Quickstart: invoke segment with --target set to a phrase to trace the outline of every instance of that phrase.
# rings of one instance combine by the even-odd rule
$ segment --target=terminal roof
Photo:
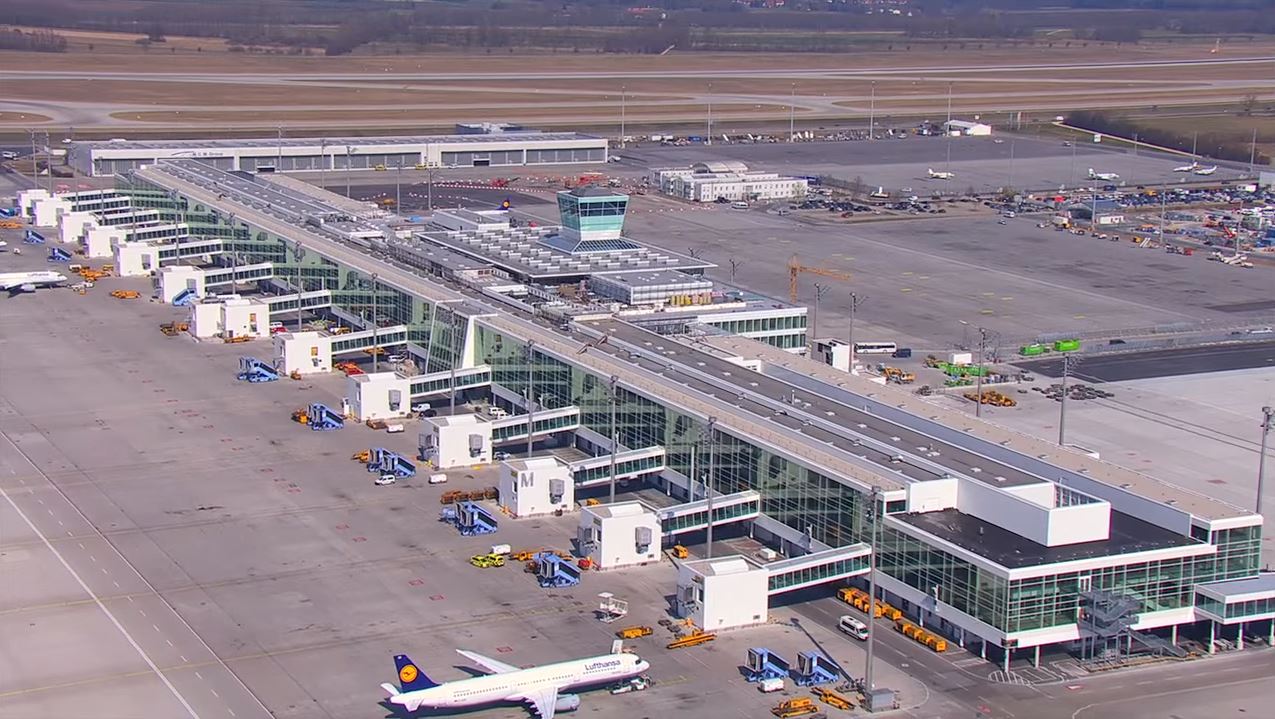
[[[1199,541],[1113,510],[1110,515],[1110,537],[1106,540],[1051,547],[1039,544],[987,521],[954,509],[939,511],[889,515],[892,519],[920,529],[1008,569],[1013,569],[1200,544]]]
[[[71,143],[77,146],[84,146],[94,149],[147,149],[151,150],[219,148],[229,150],[240,148],[304,148],[325,146],[329,153],[343,154],[346,147],[399,145],[406,146],[451,143],[474,144],[509,142],[524,140],[555,141],[569,140],[598,139],[594,136],[571,132],[548,133],[535,131],[520,131],[495,134],[432,135],[387,137],[289,138],[206,139],[163,140],[86,141]]]

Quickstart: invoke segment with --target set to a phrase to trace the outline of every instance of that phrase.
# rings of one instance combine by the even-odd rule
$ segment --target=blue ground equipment
[[[307,410],[308,423],[311,429],[318,431],[325,431],[341,429],[344,425],[344,416],[321,403],[312,403]]]
[[[28,244],[45,244],[45,238],[36,231],[28,229],[24,231],[23,241]]]
[[[793,675],[794,682],[799,686],[813,686],[836,682],[840,671],[839,667],[827,657],[817,652],[807,651],[799,654],[796,669]]]
[[[177,307],[194,305],[198,297],[194,289],[186,288],[177,294],[172,301],[172,305]]]
[[[385,448],[374,448],[371,452],[371,456],[367,464],[368,471],[374,473],[391,473],[400,478],[413,477],[416,473],[415,465],[402,456]]]
[[[453,524],[458,524],[459,515],[455,507],[447,506],[441,509],[439,517],[439,521],[445,522]]]
[[[56,247],[50,247],[48,257],[48,261],[53,262],[69,262],[71,259],[71,254],[62,248]]]
[[[496,518],[489,512],[481,506],[471,501],[466,501],[458,504],[456,521],[461,534],[465,536],[473,536],[489,534],[496,532],[498,527]]]
[[[253,357],[240,357],[239,364],[240,371],[237,376],[238,380],[247,381],[251,383],[271,382],[279,379],[279,374],[273,367],[266,363]]]
[[[15,218],[20,216],[20,209],[16,207],[8,207],[4,208],[0,208],[0,217],[9,218]]]
[[[758,682],[768,679],[782,679],[788,677],[790,672],[790,666],[786,660],[766,648],[749,648],[746,669],[746,682]]]
[[[558,588],[578,585],[580,581],[580,569],[576,564],[551,552],[536,553],[534,559],[537,565],[537,580],[541,587],[548,588]]]

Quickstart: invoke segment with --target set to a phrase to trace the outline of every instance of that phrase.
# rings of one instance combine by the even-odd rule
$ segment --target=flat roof
[[[636,287],[658,287],[672,285],[680,285],[690,283],[705,289],[711,288],[714,284],[712,280],[702,276],[692,275],[676,270],[656,270],[652,271],[634,272],[615,275],[604,275],[595,279],[604,283],[611,283]]]
[[[596,136],[572,132],[541,132],[532,130],[492,134],[464,134],[364,137],[292,138],[200,139],[97,141],[79,141],[70,143],[71,147],[95,150],[115,149],[119,150],[212,149],[228,150],[262,148],[267,149],[325,147],[334,152],[352,146],[357,154],[361,147],[378,146],[405,146],[439,144],[484,144],[519,141],[605,140]]]
[[[1247,595],[1258,595],[1275,596],[1275,572],[1266,572],[1250,578],[1208,583],[1197,585],[1197,589],[1202,589],[1221,597],[1229,602],[1231,597],[1248,599]]]
[[[559,233],[560,228],[519,226],[474,230],[429,229],[414,234],[422,243],[432,243],[502,268],[513,275],[543,282],[558,278],[613,274],[664,269],[671,270],[702,270],[712,268],[715,264],[627,240],[622,249],[572,254],[547,241]]]
[[[880,385],[864,377],[849,374],[808,358],[798,356],[756,341],[736,336],[709,336],[698,339],[698,346],[715,348],[725,355],[756,359],[792,370],[827,384],[859,395],[868,396],[918,416],[930,419],[956,431],[988,441],[1100,482],[1170,506],[1205,520],[1213,520],[1253,516],[1252,512],[1207,495],[1189,490],[1137,471],[1060,447],[1055,444],[914,396],[910,391],[889,385]]]
[[[919,529],[1008,569],[1014,569],[1177,547],[1191,546],[1204,543],[1114,510],[1110,514],[1110,537],[1105,540],[1051,547],[1039,544],[990,522],[954,509],[940,511],[888,515],[889,518]]]

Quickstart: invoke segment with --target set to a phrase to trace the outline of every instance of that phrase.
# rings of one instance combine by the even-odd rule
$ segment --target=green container
[[[1036,356],[1044,354],[1047,350],[1046,345],[1035,343],[1020,348],[1019,353],[1023,356]]]
[[[1054,342],[1053,347],[1054,350],[1060,352],[1067,352],[1079,350],[1081,346],[1080,340],[1076,339],[1066,339]]]

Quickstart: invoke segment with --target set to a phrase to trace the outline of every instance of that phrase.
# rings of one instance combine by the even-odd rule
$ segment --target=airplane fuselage
[[[467,707],[507,701],[518,701],[542,687],[551,686],[560,690],[610,683],[637,676],[649,668],[648,663],[631,654],[611,654],[602,656],[568,661],[502,673],[491,674],[450,682],[437,686],[399,694],[390,698],[391,703],[404,706],[413,711],[422,707],[439,709]]]

